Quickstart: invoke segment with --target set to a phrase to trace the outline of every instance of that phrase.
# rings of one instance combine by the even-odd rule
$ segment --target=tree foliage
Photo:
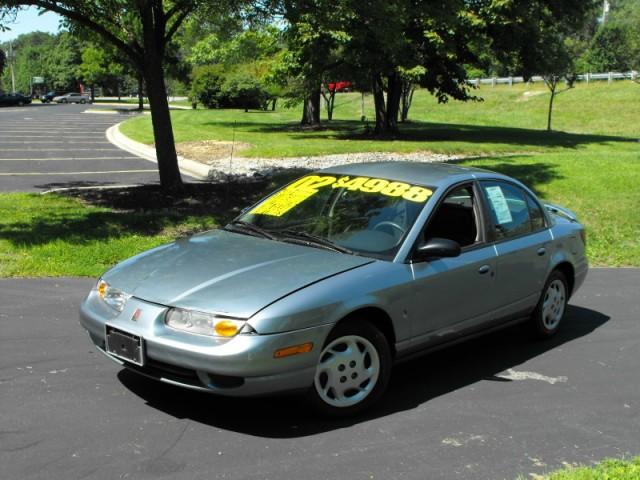
[[[12,43],[12,49],[14,57],[16,91],[29,92],[32,77],[37,76],[45,77],[45,88],[57,90],[76,90],[78,86],[77,68],[80,62],[80,49],[77,41],[67,32],[62,32],[56,35],[40,32],[34,32],[18,36]],[[3,83],[8,83],[10,79],[4,78]],[[7,68],[4,75],[10,75]]]
[[[273,26],[243,30],[229,40],[220,40],[217,34],[211,33],[195,44],[189,57],[189,61],[194,64],[191,94],[192,101],[201,103],[209,108],[242,108],[246,110],[259,108],[266,109],[269,103],[273,102],[280,89],[274,79],[274,71],[279,61],[282,48],[279,31]]]
[[[640,70],[640,3],[636,0],[619,0],[612,4],[611,10],[606,20],[601,24],[582,59],[582,63],[588,71],[597,72]]]

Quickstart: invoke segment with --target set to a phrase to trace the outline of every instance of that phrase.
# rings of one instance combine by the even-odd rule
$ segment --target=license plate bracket
[[[144,366],[144,341],[142,337],[109,325],[105,325],[105,339],[106,352],[116,357],[139,366]]]

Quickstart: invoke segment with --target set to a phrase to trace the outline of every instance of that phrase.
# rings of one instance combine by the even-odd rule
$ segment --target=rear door
[[[527,313],[536,305],[548,271],[552,238],[539,205],[530,195],[517,185],[503,181],[481,181],[480,183],[489,216],[489,231],[497,253],[496,292],[499,296],[502,307],[499,312],[499,316],[515,316]]]

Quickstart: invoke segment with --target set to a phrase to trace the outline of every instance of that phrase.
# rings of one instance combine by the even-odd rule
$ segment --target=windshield
[[[272,234],[278,240],[284,241],[293,240],[304,241],[313,246],[326,246],[332,244],[338,249],[381,259],[392,259],[396,253],[415,220],[435,189],[381,178],[339,176],[330,174],[305,176],[283,188],[261,202],[235,221],[250,224]]]

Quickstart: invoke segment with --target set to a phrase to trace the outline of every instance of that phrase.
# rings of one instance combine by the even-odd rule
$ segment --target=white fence
[[[636,71],[632,71],[628,72],[589,73],[576,76],[576,81],[584,81],[588,83],[591,81],[607,81],[611,83],[615,80],[620,80],[629,79],[634,81],[640,79],[640,74]],[[489,85],[493,86],[498,85],[512,85],[515,83],[522,83],[525,81],[523,77],[495,77],[493,78],[485,78],[468,80],[468,83],[474,85]],[[534,83],[543,81],[543,76],[534,76],[528,81]]]

